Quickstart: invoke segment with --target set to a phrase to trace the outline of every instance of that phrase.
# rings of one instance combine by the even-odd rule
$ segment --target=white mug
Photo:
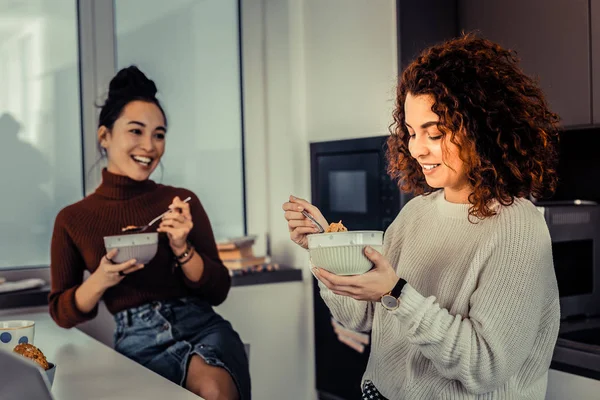
[[[34,321],[28,320],[11,320],[7,321],[0,321],[0,349],[3,349],[11,351],[20,343],[28,343],[33,344],[34,340],[35,325]]]

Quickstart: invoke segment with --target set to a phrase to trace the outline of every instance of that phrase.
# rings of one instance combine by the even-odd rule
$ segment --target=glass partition
[[[2,139],[0,150],[0,263],[0,269],[49,265],[49,247],[54,219],[58,211],[66,205],[82,198],[83,191],[81,126],[77,7],[76,0],[56,0],[50,1],[23,0],[0,3],[0,93],[0,132]]]

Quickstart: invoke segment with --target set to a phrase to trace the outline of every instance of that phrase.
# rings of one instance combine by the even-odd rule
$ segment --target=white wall
[[[249,356],[252,385],[252,398],[257,399],[288,399],[309,400],[314,398],[313,388],[314,384],[309,385],[311,381],[306,363],[307,343],[312,335],[312,330],[305,325],[307,310],[307,295],[301,282],[289,282],[285,283],[238,287],[233,287],[226,301],[215,310],[230,322],[245,343],[250,345]]]
[[[307,0],[305,8],[306,86],[307,132],[309,141],[320,141],[382,135],[388,134],[388,127],[391,122],[397,78],[397,50],[395,1],[389,0]]]
[[[312,276],[306,267],[308,260],[306,253],[290,241],[281,206],[291,193],[310,200],[310,175],[309,142],[386,134],[390,122],[397,71],[395,9],[395,0],[244,0],[242,4],[243,26],[244,120],[246,161],[246,183],[248,230],[262,238],[269,234],[271,254],[275,261],[288,265],[304,268],[304,291],[306,345],[304,358],[297,361],[306,365],[306,381],[300,377],[296,380],[305,383],[307,399],[315,398],[312,290]],[[258,246],[266,247],[264,241],[259,241]]]
[[[292,245],[289,240],[281,206],[291,193],[308,193],[309,179],[308,140],[306,136],[304,104],[304,73],[302,29],[303,16],[302,9],[303,3],[298,1],[244,0],[242,4],[242,38],[244,87],[243,91],[244,112],[246,187],[246,204],[248,231],[253,234],[258,234],[257,252],[269,251],[264,238],[268,235],[270,239],[270,252],[277,262],[287,265],[300,267],[307,263],[304,251]],[[302,322],[298,325],[301,351],[295,361],[301,368],[295,371],[297,375],[286,381],[298,399],[315,399],[313,325],[311,281],[307,279],[311,274],[306,272],[299,293],[286,294],[301,304],[302,313],[299,317]],[[283,329],[281,322],[273,319],[265,329]],[[270,298],[269,302],[279,302],[277,298]],[[251,348],[251,360],[255,352]]]

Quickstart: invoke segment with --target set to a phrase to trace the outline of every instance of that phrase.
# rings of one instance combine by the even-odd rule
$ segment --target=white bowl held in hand
[[[317,267],[322,268],[337,275],[357,275],[362,274],[368,271],[372,268],[373,264],[364,254],[364,247],[370,246],[380,253],[383,247],[383,231],[348,231],[346,232],[334,232],[308,235],[308,247],[312,264]]]
[[[158,244],[158,232],[152,232],[150,233],[126,234],[122,235],[108,236],[104,237],[104,241],[107,253],[115,248],[119,249],[117,255],[112,260],[116,263],[122,263],[135,258],[139,264],[146,264],[151,261],[157,252]]]

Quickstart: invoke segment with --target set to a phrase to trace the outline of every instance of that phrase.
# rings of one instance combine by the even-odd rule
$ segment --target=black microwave
[[[344,225],[353,230],[386,230],[397,215],[401,208],[412,196],[399,190],[397,185],[387,174],[387,164],[385,156],[387,135],[374,137],[310,143],[312,203],[319,207],[325,217],[331,222],[342,220]]]

